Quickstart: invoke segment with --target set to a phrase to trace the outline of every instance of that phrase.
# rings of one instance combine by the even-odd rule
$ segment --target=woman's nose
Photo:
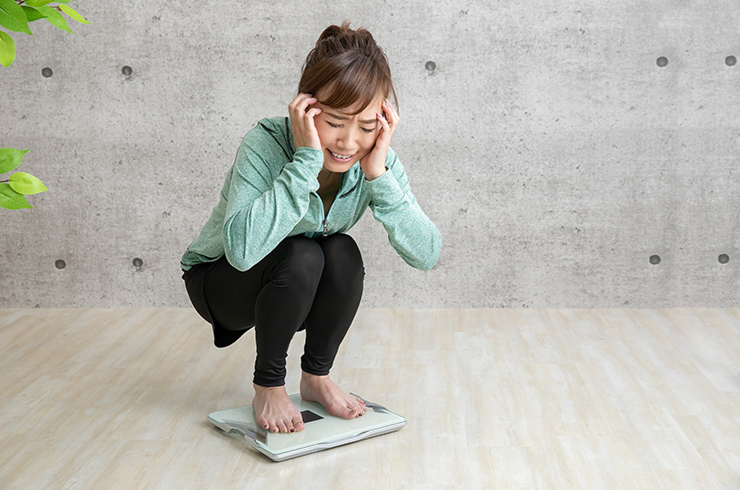
[[[344,149],[352,149],[354,145],[354,135],[355,133],[352,128],[347,128],[341,132],[338,138],[337,142],[338,146],[340,146]]]

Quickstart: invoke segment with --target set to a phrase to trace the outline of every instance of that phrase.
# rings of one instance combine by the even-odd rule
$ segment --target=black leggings
[[[250,328],[255,327],[257,352],[254,377],[254,384],[269,387],[284,385],[286,358],[289,345],[296,331],[306,329],[306,339],[300,368],[308,374],[328,375],[342,341],[352,322],[359,306],[363,290],[364,268],[360,251],[352,238],[342,233],[314,239],[298,236],[286,238],[269,254],[249,270],[241,272],[232,267],[224,256],[216,262],[197,265],[183,275],[191,301],[199,314],[213,326],[215,346],[224,347],[234,342]]]

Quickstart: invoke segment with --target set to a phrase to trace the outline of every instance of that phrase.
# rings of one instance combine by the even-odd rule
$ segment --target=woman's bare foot
[[[336,385],[328,376],[321,376],[311,375],[303,371],[300,386],[300,391],[302,399],[307,401],[320,403],[330,414],[347,419],[358,417],[364,415],[367,409],[364,402],[356,397],[347,393]]]
[[[252,403],[252,406],[255,412],[255,419],[258,425],[274,433],[282,432],[283,433],[302,431],[305,427],[300,413],[293,404],[288,396],[284,386],[274,387],[264,387],[254,384],[255,396]]]

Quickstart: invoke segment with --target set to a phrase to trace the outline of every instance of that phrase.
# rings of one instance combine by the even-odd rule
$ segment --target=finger
[[[310,94],[305,94],[300,94],[291,102],[290,109],[297,115],[304,113],[308,105],[316,103],[317,99],[313,98]]]
[[[385,116],[388,121],[390,126],[395,128],[400,118],[399,118],[398,114],[395,109],[390,102],[386,99],[384,103]]]
[[[323,109],[317,108],[311,108],[305,113],[305,117],[302,123],[307,131],[311,134],[317,137],[318,136],[315,124],[314,117],[321,113]]]
[[[301,102],[307,99],[314,97],[310,94],[306,93],[299,93],[293,100],[291,103],[293,105],[297,105]]]
[[[312,105],[318,102],[317,98],[311,97],[309,95],[309,97],[302,99],[299,103],[297,108],[300,114],[301,113],[305,113],[310,105]]]
[[[383,108],[386,113],[386,115],[390,117],[392,116],[396,116],[397,114],[396,110],[388,99],[386,99],[383,103]]]
[[[391,129],[391,128],[387,120],[382,114],[378,113],[376,113],[377,118],[381,125],[382,129],[381,133],[379,137],[383,137],[383,133],[390,133]]]
[[[306,97],[307,94],[301,93],[299,93],[289,104],[289,108],[292,112],[298,104],[302,99]]]
[[[322,109],[317,107],[313,107],[307,111],[306,114],[306,118],[309,120],[313,121],[313,118],[322,112]]]

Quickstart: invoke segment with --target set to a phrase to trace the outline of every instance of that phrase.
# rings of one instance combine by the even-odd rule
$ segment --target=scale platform
[[[375,403],[364,400],[368,409],[364,416],[347,420],[329,414],[323,406],[318,403],[303,401],[298,393],[288,397],[302,414],[305,426],[303,431],[292,433],[272,433],[256,425],[254,418],[254,412],[251,405],[211,413],[207,419],[218,428],[228,433],[235,432],[244,436],[248,444],[275,461],[282,461],[395,431],[407,424],[406,419]],[[361,399],[358,395],[351,394]]]

